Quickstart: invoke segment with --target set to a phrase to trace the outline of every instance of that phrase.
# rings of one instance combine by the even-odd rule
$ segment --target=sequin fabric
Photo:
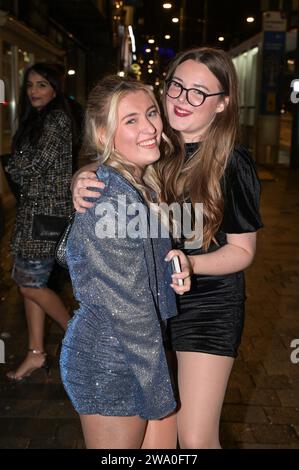
[[[98,414],[117,416],[126,416],[137,415],[145,419],[157,419],[165,416],[175,409],[176,403],[174,397],[163,345],[161,330],[161,322],[176,314],[176,302],[174,293],[169,286],[171,279],[170,263],[164,262],[164,257],[171,248],[170,238],[155,240],[148,237],[132,239],[128,237],[104,238],[99,239],[95,233],[95,226],[100,218],[97,214],[98,202],[111,204],[117,213],[117,199],[119,195],[126,195],[127,204],[144,202],[137,190],[121,175],[112,168],[101,166],[97,173],[98,178],[105,183],[106,187],[96,205],[84,214],[77,214],[67,244],[67,259],[75,295],[81,305],[70,322],[63,343],[60,363],[63,384],[77,412],[81,414]],[[137,222],[136,215],[127,215],[123,222],[127,225],[135,216],[134,223]]]

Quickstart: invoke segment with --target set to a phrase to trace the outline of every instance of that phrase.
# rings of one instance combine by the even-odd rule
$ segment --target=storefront
[[[230,51],[237,73],[239,81],[240,101],[240,114],[241,136],[242,143],[252,150],[254,155],[257,156],[258,134],[258,126],[259,114],[261,114],[260,106],[263,59],[262,55],[263,39],[262,32]],[[296,47],[297,35],[297,30],[290,30],[286,35],[283,75],[279,85],[279,91],[281,95],[281,106],[277,120],[278,131],[276,137],[278,149],[277,159],[274,164],[289,166],[290,162],[291,133],[292,125],[291,103],[290,98],[291,90],[290,86],[294,75],[294,55]],[[265,161],[257,159],[260,163],[267,163],[267,156],[265,151]],[[270,67],[273,61],[270,61]],[[263,132],[267,132],[264,128]]]

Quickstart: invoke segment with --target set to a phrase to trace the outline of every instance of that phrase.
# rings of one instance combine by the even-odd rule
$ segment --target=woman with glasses
[[[256,231],[262,226],[259,210],[260,185],[253,162],[246,149],[236,143],[238,119],[237,78],[233,64],[227,53],[221,50],[209,48],[196,48],[179,53],[171,63],[166,77],[163,101],[167,121],[165,129],[174,146],[174,153],[159,160],[158,167],[159,175],[163,182],[164,198],[170,204],[174,202],[191,202],[193,209],[198,202],[203,203],[203,223],[202,244],[193,239],[193,247],[188,247],[183,235],[176,246],[184,250],[189,257],[193,270],[191,290],[178,300],[179,315],[169,321],[169,330],[172,347],[176,352],[178,367],[178,384],[181,403],[177,415],[180,448],[219,448],[219,426],[221,411],[228,381],[241,339],[244,320],[245,288],[243,271],[253,262],[256,245]],[[81,211],[91,203],[83,202],[83,197],[93,195],[86,188],[92,186],[91,172],[85,172],[76,182],[73,195],[76,208]]]

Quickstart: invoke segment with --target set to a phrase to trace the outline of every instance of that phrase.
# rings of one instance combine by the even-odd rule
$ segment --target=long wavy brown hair
[[[164,128],[167,134],[171,139],[174,149],[172,155],[165,155],[156,165],[161,179],[164,183],[162,196],[169,204],[176,201],[184,202],[190,200],[194,208],[195,203],[203,203],[203,219],[204,223],[203,236],[203,249],[207,250],[220,226],[223,216],[224,202],[221,181],[230,155],[235,143],[238,126],[238,96],[236,71],[229,55],[223,50],[213,48],[203,47],[184,51],[178,54],[170,64],[165,80],[166,81],[172,78],[178,65],[190,59],[203,64],[212,72],[219,82],[220,88],[226,94],[219,96],[219,100],[224,100],[225,104],[224,110],[216,115],[204,136],[199,148],[186,163],[185,158],[184,143],[180,132],[170,128],[166,118]],[[166,116],[167,116],[165,87],[162,100]]]

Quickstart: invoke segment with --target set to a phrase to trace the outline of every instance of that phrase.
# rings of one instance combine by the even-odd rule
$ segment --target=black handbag
[[[68,268],[66,258],[66,249],[68,237],[72,227],[75,217],[75,212],[69,217],[69,222],[62,234],[56,246],[55,251],[55,259],[57,263],[61,266],[66,269]]]
[[[52,241],[56,242],[59,238],[64,230],[67,224],[69,219],[68,217],[47,215],[42,215],[38,214],[33,216],[32,238],[35,240]]]

